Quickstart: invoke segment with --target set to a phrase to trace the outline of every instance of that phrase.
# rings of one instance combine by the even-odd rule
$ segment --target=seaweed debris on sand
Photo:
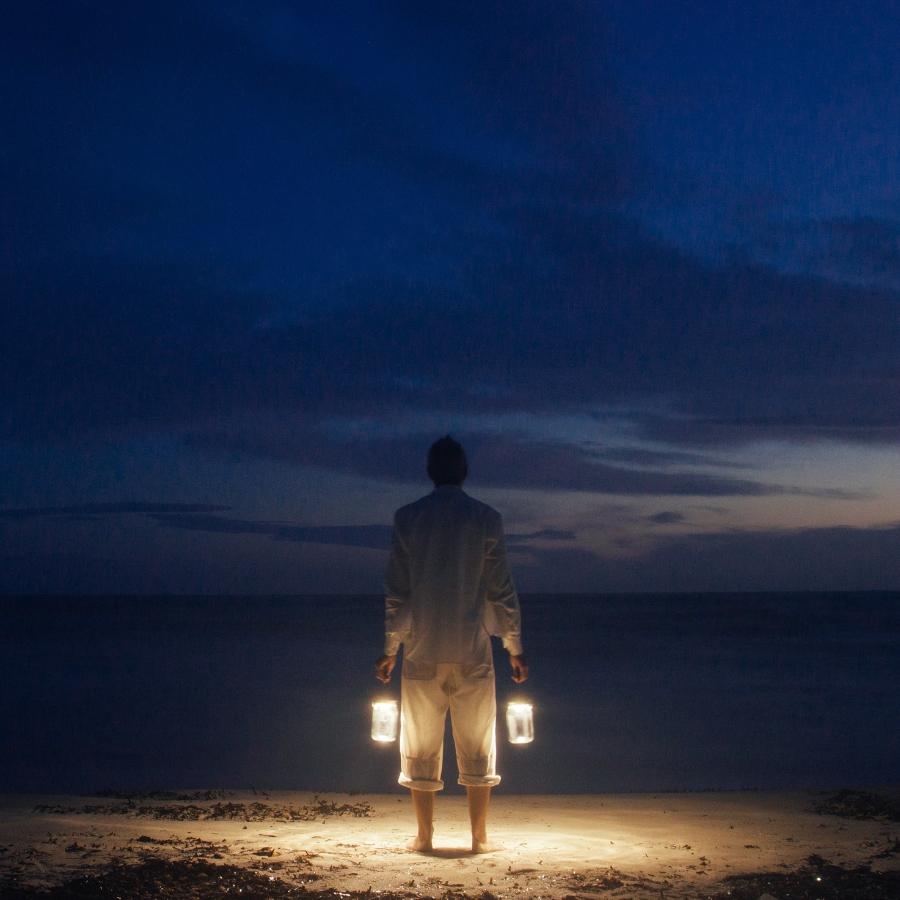
[[[373,897],[371,891],[339,890],[332,888],[318,890],[290,884],[276,877],[236,865],[210,863],[204,860],[185,861],[151,858],[132,865],[116,863],[101,871],[80,874],[50,888],[39,888],[0,882],[0,892],[6,900],[87,900],[98,897],[127,897],[136,900],[165,897],[171,900],[239,895],[248,900],[282,900],[293,897],[308,900],[330,900]],[[900,894],[900,871],[875,873],[867,866],[844,868],[812,855],[807,865],[794,872],[782,873],[769,872],[733,875],[722,880],[723,889],[713,894],[703,893],[714,900],[757,900],[761,897],[789,897],[793,900],[895,900]],[[583,880],[572,886],[581,892],[606,893],[624,887],[630,879],[616,874],[605,879]],[[495,900],[496,895],[487,890],[474,894],[451,892],[442,895],[457,900]],[[423,896],[412,891],[378,891],[379,900],[410,900]],[[648,888],[652,884],[638,880],[634,888]],[[654,893],[661,890],[656,883]]]
[[[178,821],[237,820],[249,822],[270,821],[286,822],[307,821],[333,816],[349,815],[358,818],[371,816],[372,811],[370,804],[364,802],[339,804],[316,795],[313,803],[296,806],[289,804],[270,804],[257,801],[250,803],[218,801],[207,805],[179,802],[168,802],[156,805],[138,804],[133,796],[121,795],[125,802],[83,804],[79,806],[55,804],[38,804],[33,807],[33,812],[48,814],[120,815]],[[186,795],[172,795],[180,798]]]
[[[867,864],[849,868],[834,864],[816,855],[811,855],[804,866],[793,872],[764,872],[726,876],[722,881],[727,889],[714,895],[715,900],[757,900],[762,897],[787,898],[794,900],[896,900],[900,895],[900,871],[873,871]]]
[[[302,898],[312,900],[371,896],[371,892],[324,890],[320,891],[292,885],[278,878],[236,865],[210,863],[204,860],[185,861],[151,858],[134,865],[118,863],[98,872],[80,874],[50,888],[39,888],[0,882],[0,895],[6,900],[93,900],[98,897],[127,898],[131,900],[158,900],[161,896],[173,900],[186,900],[200,897],[239,896],[248,900],[281,900],[285,898]],[[380,893],[381,900],[412,897],[411,894],[392,894]]]
[[[813,812],[856,819],[878,819],[894,822],[900,822],[900,795],[881,792],[847,789],[843,789],[829,795],[814,806]]]

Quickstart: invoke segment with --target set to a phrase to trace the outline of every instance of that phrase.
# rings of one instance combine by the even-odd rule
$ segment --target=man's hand
[[[520,684],[527,680],[528,676],[528,665],[524,655],[510,655],[510,662],[512,670],[512,679],[515,683]]]
[[[375,677],[382,682],[386,684],[390,682],[392,673],[397,659],[396,655],[384,655],[379,658],[375,665]]]

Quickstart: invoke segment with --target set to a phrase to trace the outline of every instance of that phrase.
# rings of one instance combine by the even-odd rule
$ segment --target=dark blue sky
[[[431,489],[423,465],[428,444],[449,430],[471,456],[467,490],[504,513],[514,574],[521,590],[630,590],[891,588],[900,585],[900,62],[900,16],[890,3],[630,3],[20,3],[0,32],[2,123],[0,422],[0,591],[379,592],[393,509]]]

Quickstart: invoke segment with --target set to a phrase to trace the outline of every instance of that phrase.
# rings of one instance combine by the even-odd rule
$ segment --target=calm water
[[[524,636],[533,676],[522,691],[510,682],[504,652],[496,650],[499,700],[525,693],[536,703],[536,742],[525,747],[498,746],[502,791],[559,792],[858,786],[900,783],[900,594],[522,595]],[[370,699],[384,691],[369,673],[380,650],[382,605],[380,596],[286,597],[0,597],[0,791],[89,791],[98,789],[244,787],[324,790],[397,791],[397,746],[375,746],[368,737]],[[444,774],[449,790],[457,791],[455,761],[448,745]]]

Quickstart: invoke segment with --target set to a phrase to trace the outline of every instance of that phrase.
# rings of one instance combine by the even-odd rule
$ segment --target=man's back
[[[528,666],[522,653],[518,596],[506,564],[502,518],[496,510],[464,493],[461,486],[469,471],[463,447],[448,434],[430,446],[426,471],[435,485],[432,493],[395,511],[390,556],[385,577],[385,651],[375,665],[375,675],[382,683],[389,684],[401,644],[405,647],[401,683],[400,745],[401,771],[397,781],[410,789],[417,822],[417,836],[408,846],[415,851],[431,852],[433,835],[433,793],[442,789],[443,740],[447,711],[451,716],[460,782],[467,790],[473,853],[488,851],[486,820],[491,789],[501,781],[496,771],[496,708],[495,681],[490,634],[500,635],[509,654],[513,680],[520,684],[528,678]]]
[[[419,668],[425,678],[430,667],[442,661],[473,665],[491,665],[492,659],[489,634],[499,634],[512,654],[521,652],[518,596],[506,564],[502,516],[490,506],[470,496],[457,484],[438,484],[431,493],[395,511],[391,556],[385,580],[385,588],[388,640],[385,652],[394,652],[402,641],[409,675]]]

